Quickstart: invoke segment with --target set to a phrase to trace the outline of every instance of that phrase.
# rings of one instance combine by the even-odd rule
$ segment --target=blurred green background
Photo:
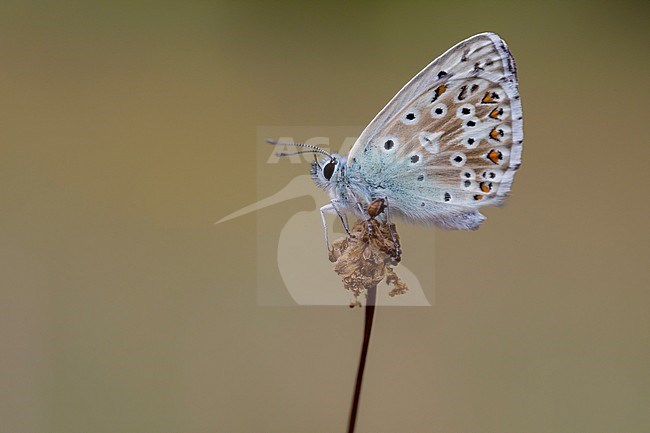
[[[257,305],[256,219],[278,217],[278,206],[214,227],[213,222],[257,199],[255,163],[258,125],[364,125],[421,67],[459,41],[480,31],[496,31],[508,42],[518,64],[525,125],[524,161],[506,208],[487,210],[488,220],[479,232],[462,233],[404,226],[406,263],[435,270],[435,305],[430,308],[385,308],[377,313],[360,410],[357,432],[643,432],[650,426],[650,324],[648,198],[649,3],[645,1],[322,2],[96,1],[1,1],[0,14],[0,433],[76,433],[339,432],[345,429],[361,337],[363,312],[342,307],[261,307]],[[305,198],[286,203],[289,210],[311,205]],[[281,167],[270,185],[287,184]]]

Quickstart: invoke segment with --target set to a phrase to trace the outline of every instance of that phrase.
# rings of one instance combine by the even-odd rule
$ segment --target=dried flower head
[[[389,296],[393,296],[405,293],[408,289],[406,285],[393,270],[393,266],[397,265],[401,259],[401,253],[398,235],[394,224],[375,219],[385,208],[382,200],[376,200],[368,206],[368,212],[371,217],[368,221],[357,221],[350,231],[350,235],[335,241],[332,246],[329,256],[334,265],[335,272],[341,276],[345,288],[351,291],[355,298],[350,307],[361,306],[360,297],[367,294],[369,290],[375,290],[378,284],[385,279],[387,284],[392,287]]]

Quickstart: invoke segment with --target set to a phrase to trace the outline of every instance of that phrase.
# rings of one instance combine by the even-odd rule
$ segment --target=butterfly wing
[[[409,220],[424,223],[434,223],[445,228],[460,229],[475,229],[485,218],[476,210],[482,206],[501,204],[511,187],[514,174],[520,164],[523,138],[522,112],[515,63],[504,41],[494,33],[483,33],[464,40],[436,59],[404,86],[363,132],[351,150],[347,161],[367,181],[375,184],[380,194],[385,192],[392,210]]]

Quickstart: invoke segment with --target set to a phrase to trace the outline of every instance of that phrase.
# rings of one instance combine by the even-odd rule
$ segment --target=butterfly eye
[[[327,163],[323,169],[323,176],[329,181],[331,178],[334,172],[336,166],[336,162],[335,161],[331,161]]]

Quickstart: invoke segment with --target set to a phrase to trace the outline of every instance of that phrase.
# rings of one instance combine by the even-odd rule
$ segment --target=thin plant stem
[[[365,310],[364,335],[355,386],[347,433],[354,433],[363,378],[371,333],[375,310],[376,296],[376,286],[368,287],[367,296],[367,300]]]

